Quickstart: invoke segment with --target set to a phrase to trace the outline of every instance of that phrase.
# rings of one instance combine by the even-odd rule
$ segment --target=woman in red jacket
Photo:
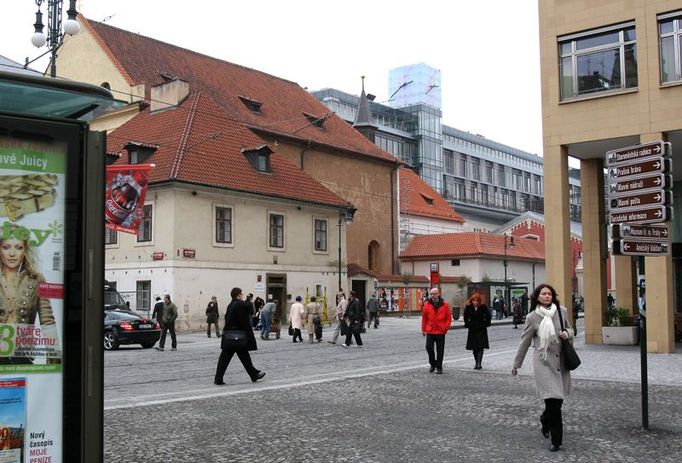
[[[452,317],[451,310],[449,304],[440,297],[440,290],[434,287],[430,291],[430,297],[425,303],[422,309],[422,333],[426,338],[426,349],[429,357],[430,373],[442,374],[442,368],[445,339],[445,335],[450,328]]]

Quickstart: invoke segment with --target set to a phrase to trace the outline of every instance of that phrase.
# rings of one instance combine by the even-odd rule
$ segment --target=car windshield
[[[104,302],[105,306],[125,306],[125,303],[123,299],[117,291],[104,291]]]

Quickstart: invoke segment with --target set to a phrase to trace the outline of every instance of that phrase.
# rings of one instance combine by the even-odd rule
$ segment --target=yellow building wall
[[[626,139],[631,142],[620,146],[651,140],[652,133],[664,138],[666,132],[682,130],[682,85],[660,85],[657,15],[682,10],[682,1],[677,0],[538,0],[542,83],[543,141],[545,157],[570,154],[570,145],[608,140]],[[558,37],[634,20],[636,26],[638,87],[615,94],[591,96],[564,102],[560,102],[560,89]],[[669,352],[674,349],[672,327],[672,268],[669,258],[647,258],[647,283],[656,285],[663,294],[655,299],[662,304],[656,310],[657,321],[648,325],[648,347],[650,352]],[[559,162],[545,162],[545,211],[564,211],[559,201],[564,201],[564,195],[559,186],[550,186],[556,191],[548,191],[547,179],[558,172]],[[568,252],[561,239],[558,247],[548,248],[547,263],[550,280],[555,279],[562,283],[566,278],[563,262],[568,258],[564,253]],[[547,218],[547,235],[563,233],[558,227],[565,227],[565,221],[560,219],[551,220]],[[597,151],[589,156],[593,158],[606,156],[604,152]],[[602,252],[601,244],[585,252]],[[593,328],[589,342],[596,342],[596,332]],[[583,217],[583,221],[594,221],[593,217]]]

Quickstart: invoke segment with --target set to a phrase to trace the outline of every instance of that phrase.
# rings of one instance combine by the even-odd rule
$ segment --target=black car
[[[141,316],[129,310],[123,309],[104,310],[104,333],[103,344],[105,350],[117,350],[121,344],[139,344],[144,348],[151,348],[159,340],[161,331],[159,323],[155,321]]]

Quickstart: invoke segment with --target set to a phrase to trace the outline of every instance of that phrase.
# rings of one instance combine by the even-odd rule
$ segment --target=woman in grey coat
[[[540,417],[541,431],[545,438],[551,437],[550,451],[558,451],[562,444],[563,428],[561,408],[564,400],[570,393],[571,389],[570,372],[565,368],[561,355],[561,344],[559,337],[569,340],[572,336],[572,330],[568,322],[566,307],[560,306],[555,289],[546,284],[542,284],[536,288],[531,297],[531,311],[527,317],[519,346],[513,364],[512,375],[516,376],[522,364],[532,341],[534,346],[533,365],[537,395],[545,401],[545,409]],[[565,330],[561,331],[560,314]]]

